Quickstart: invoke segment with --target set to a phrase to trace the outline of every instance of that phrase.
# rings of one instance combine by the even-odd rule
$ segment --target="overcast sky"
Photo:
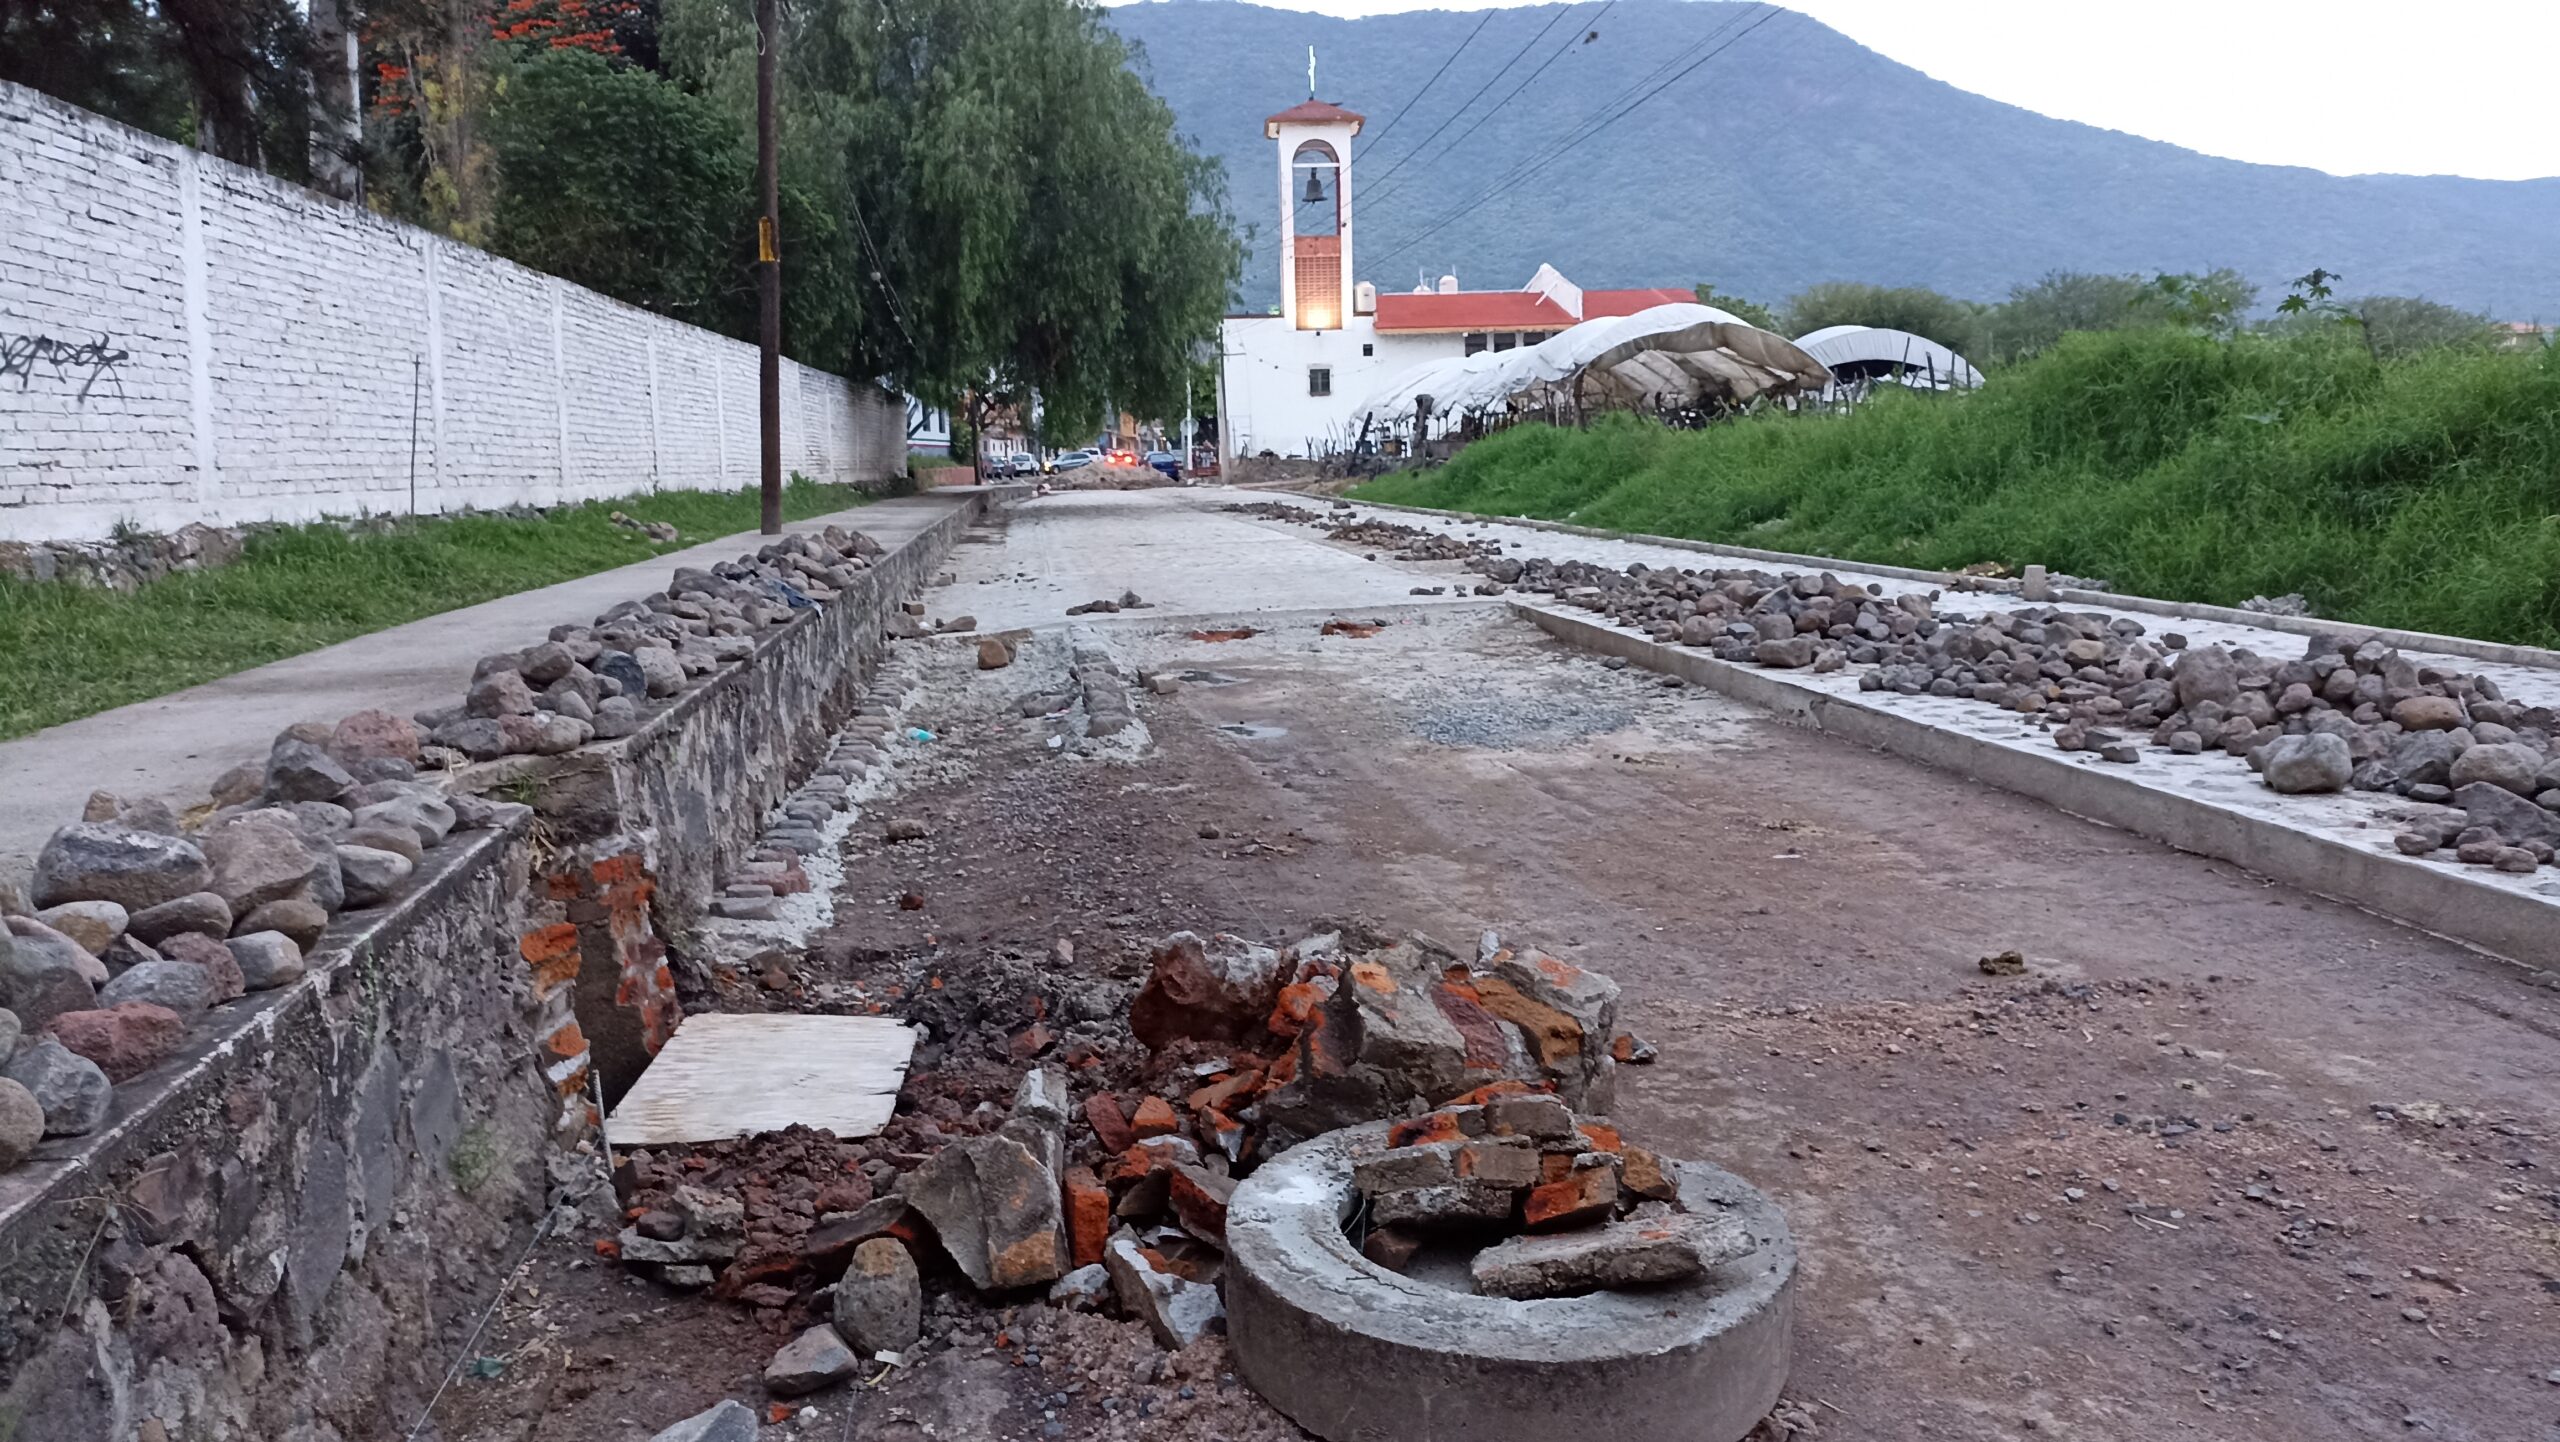
[[[2340,174],[2381,171],[2510,179],[2560,175],[2560,0],[2439,0],[2423,4],[2377,0],[2146,0],[2137,6],[2081,0],[1783,0],[1874,50],[1964,89],[2040,112],[2254,162],[2308,166]],[[1427,8],[1475,10],[1544,0],[1260,0],[1279,7],[1354,17]],[[1582,0],[1595,15],[1602,0]]]

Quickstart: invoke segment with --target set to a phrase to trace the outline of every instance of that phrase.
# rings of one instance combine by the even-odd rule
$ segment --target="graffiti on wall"
[[[67,341],[48,336],[0,334],[0,382],[16,379],[20,392],[29,391],[38,379],[47,378],[59,385],[79,384],[74,400],[84,404],[101,379],[114,387],[119,397],[124,393],[115,368],[131,354],[115,345],[110,337],[102,334],[94,341]]]

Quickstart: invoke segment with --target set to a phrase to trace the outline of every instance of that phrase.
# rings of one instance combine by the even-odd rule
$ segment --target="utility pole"
[[[758,35],[757,94],[760,212],[758,224],[758,268],[760,323],[760,368],[761,532],[778,536],[782,528],[780,366],[781,316],[777,102],[778,74],[777,0],[755,0]]]

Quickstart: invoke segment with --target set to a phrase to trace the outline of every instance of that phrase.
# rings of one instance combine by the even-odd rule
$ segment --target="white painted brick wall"
[[[35,340],[107,344],[124,356],[96,373],[28,359],[0,374],[0,539],[94,538],[124,520],[162,531],[195,520],[295,519],[410,510],[413,463],[418,511],[619,496],[652,489],[749,486],[757,476],[756,348],[648,313],[458,244],[139,132],[17,86],[0,83],[0,357]],[[784,465],[814,479],[880,483],[904,469],[904,404],[876,388],[785,361]]]

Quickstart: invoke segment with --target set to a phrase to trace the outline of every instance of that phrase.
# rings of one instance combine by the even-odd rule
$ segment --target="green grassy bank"
[[[540,516],[470,515],[394,520],[350,530],[330,523],[272,529],[252,536],[241,560],[219,570],[171,576],[127,595],[55,583],[31,584],[0,578],[0,738],[16,736],[433,614],[600,571],[758,527],[759,497],[749,491],[669,491],[554,509]],[[851,488],[795,479],[785,490],[785,515],[799,520],[860,504],[867,497]],[[617,509],[640,521],[669,522],[682,534],[673,545],[660,545],[607,519]]]
[[[2517,354],[2439,352],[2379,365],[2351,338],[2208,340],[2167,331],[2079,335],[1963,397],[1887,395],[1844,416],[1765,416],[1689,433],[1618,417],[1579,430],[1521,427],[1472,446],[1441,470],[1387,476],[1352,493],[1359,498],[1535,518],[1940,570],[1991,560],[2013,568],[2032,562],[2150,596],[2218,603],[2300,591],[2324,617],[2548,646],[2560,645],[2560,351]]]

